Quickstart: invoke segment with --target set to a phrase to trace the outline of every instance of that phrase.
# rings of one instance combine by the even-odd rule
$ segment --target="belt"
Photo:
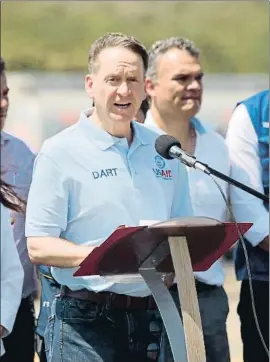
[[[106,308],[127,309],[142,310],[157,309],[157,307],[153,297],[152,296],[144,297],[133,297],[125,295],[108,292],[102,292],[96,293],[85,289],[76,291],[73,291],[66,287],[62,287],[61,292],[61,296],[65,296],[77,299],[83,300],[90,301],[99,305],[105,305]]]
[[[214,289],[220,288],[216,285],[211,285],[201,282],[197,280],[195,280],[195,285],[197,293],[201,293],[207,291],[216,290]],[[177,290],[177,284],[174,284],[170,287],[170,291],[176,292]]]
[[[196,279],[195,284],[197,292],[197,293],[201,293],[203,292],[217,290],[215,289],[220,288],[216,285],[213,285],[207,284],[203,282],[201,282],[197,280]]]

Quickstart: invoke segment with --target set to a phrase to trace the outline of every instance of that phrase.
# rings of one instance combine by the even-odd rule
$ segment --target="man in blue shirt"
[[[77,360],[81,362],[146,361],[154,360],[146,350],[155,338],[149,328],[153,321],[162,329],[159,312],[155,309],[151,309],[152,301],[148,287],[139,275],[110,277],[93,276],[89,277],[73,277],[75,270],[94,248],[98,246],[120,225],[136,226],[143,220],[163,220],[192,214],[186,170],[179,162],[163,160],[156,152],[154,145],[157,134],[132,120],[145,97],[144,80],[149,58],[145,49],[135,38],[120,34],[107,34],[93,43],[89,52],[89,72],[85,80],[86,91],[95,102],[95,107],[82,112],[78,123],[46,141],[35,161],[34,174],[28,200],[26,230],[29,254],[34,263],[52,266],[52,275],[61,286],[61,295],[54,300],[45,335],[45,346],[48,362],[71,361]]]
[[[24,271],[24,281],[21,302],[16,318],[13,330],[4,340],[6,354],[1,358],[1,362],[20,362],[23,354],[24,362],[32,362],[34,358],[34,322],[34,305],[33,300],[37,291],[37,277],[36,268],[31,262],[27,253],[26,240],[24,231],[25,227],[25,214],[16,212],[12,210],[10,212],[13,223],[13,232],[15,242]],[[4,181],[12,186],[16,192],[23,200],[27,200],[29,188],[31,183],[34,155],[25,143],[21,140],[3,130],[6,122],[9,106],[9,91],[4,60],[0,58],[0,76],[1,104],[0,119],[1,141],[1,173]],[[23,334],[24,338],[20,338]]]
[[[175,137],[181,143],[182,149],[193,155],[203,162],[210,165],[224,174],[229,176],[230,168],[230,163],[227,149],[223,138],[215,132],[206,128],[197,117],[203,97],[203,71],[201,63],[199,50],[191,40],[179,37],[172,37],[156,41],[149,49],[149,63],[146,80],[146,90],[150,99],[150,107],[145,120],[145,125],[162,133],[167,133]],[[225,277],[221,259],[217,260],[207,271],[194,273],[202,324],[207,362],[230,362],[229,346],[226,327],[226,322],[229,310],[228,298],[223,287]],[[209,176],[193,168],[187,167],[194,216],[201,216],[213,218],[223,222],[227,221],[227,212],[226,205],[216,185]],[[218,180],[219,185],[226,196],[228,196],[228,188],[226,182]],[[176,285],[171,290],[173,297],[177,300],[178,295]],[[198,243],[205,243],[202,239],[198,237]]]
[[[264,362],[269,361],[268,351],[269,345],[269,204],[235,187],[231,187],[231,199],[234,213],[238,221],[246,221],[253,222],[253,226],[246,234],[246,245],[249,261],[256,312],[260,329],[262,336],[259,335],[254,315],[246,261],[242,244],[237,245],[235,262],[237,278],[242,281],[238,312],[241,323],[241,333],[243,344],[245,362],[259,361]],[[264,194],[269,196],[269,89],[258,93],[238,104],[229,123],[226,139],[232,164],[232,177]]]
[[[144,123],[146,116],[147,112],[149,108],[148,100],[146,98],[142,103],[136,115],[135,116],[135,120],[140,123]]]

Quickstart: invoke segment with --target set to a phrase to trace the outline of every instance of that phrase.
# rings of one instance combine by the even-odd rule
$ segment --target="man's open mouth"
[[[182,97],[182,100],[199,100],[199,97],[191,96],[187,97]]]
[[[115,106],[120,109],[126,109],[132,104],[130,103],[114,103]]]

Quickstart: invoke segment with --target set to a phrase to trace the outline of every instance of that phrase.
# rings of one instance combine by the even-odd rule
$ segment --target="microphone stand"
[[[237,187],[250,194],[264,201],[265,202],[269,203],[269,197],[249,187],[244,184],[239,182],[232,178],[214,169],[209,166],[208,165],[196,160],[194,163],[193,162],[188,164],[185,160],[183,160],[184,162],[183,163],[200,170],[209,175],[213,175],[224,181],[229,183],[236,187]],[[191,166],[192,163],[193,165]]]
[[[184,164],[190,167],[200,170],[208,175],[213,175],[224,181],[229,183],[258,198],[265,202],[269,203],[269,197],[245,185],[226,175],[197,160],[195,156],[189,154],[181,149],[178,144],[176,140],[176,144],[172,145],[169,150],[169,154],[170,158],[175,158],[179,160]]]
[[[243,190],[264,201],[269,203],[269,197],[247,186],[246,185],[239,182],[234,179],[227,176],[210,167],[206,165],[205,165],[212,175],[216,176],[221,179]]]

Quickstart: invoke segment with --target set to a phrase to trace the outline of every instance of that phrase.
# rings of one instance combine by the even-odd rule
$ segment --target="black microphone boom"
[[[269,198],[265,195],[237,181],[203,163],[199,161],[193,156],[187,153],[181,149],[181,145],[179,141],[174,137],[169,135],[163,134],[156,139],[155,144],[155,148],[158,154],[164,158],[169,160],[175,158],[179,160],[184,164],[189,167],[197,169],[209,175],[213,175],[243,190],[264,201],[269,203]]]

